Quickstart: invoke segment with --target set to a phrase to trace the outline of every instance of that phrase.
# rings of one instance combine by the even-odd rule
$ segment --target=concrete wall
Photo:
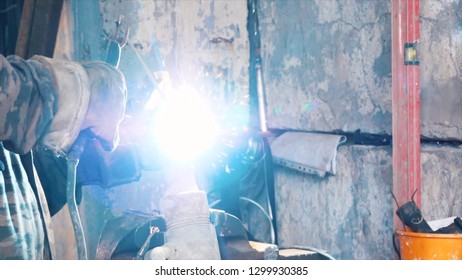
[[[462,183],[461,169],[462,153],[462,146],[454,147],[449,146],[423,145],[421,156],[422,164],[422,187],[423,191],[422,196],[422,212],[427,220],[432,220],[455,216],[462,216],[462,190],[460,187]]]
[[[352,132],[358,130],[369,133],[391,135],[391,1],[350,1],[318,0],[294,1],[270,0],[259,2],[265,84],[268,107],[268,125],[272,128],[330,132],[339,131]],[[392,200],[389,191],[392,185],[391,147],[351,146],[339,148],[338,174],[323,180],[281,168],[276,170],[276,178],[279,236],[282,244],[312,246],[329,250],[334,256],[344,259],[393,259],[391,237],[393,226]],[[417,49],[421,64],[421,100],[422,136],[431,139],[461,139],[462,112],[461,107],[462,74],[461,35],[461,1],[421,0],[421,39]],[[462,214],[459,189],[459,161],[460,147],[440,143],[440,146],[422,146],[422,210],[426,219],[435,219]]]
[[[462,89],[462,2],[455,0],[446,1],[424,0],[421,3],[421,40],[418,47],[421,64],[421,123],[422,135],[432,138],[462,140],[462,97],[460,93]]]
[[[343,146],[338,149],[337,162],[337,174],[323,179],[313,175],[308,175],[281,167],[276,168],[275,174],[277,205],[276,211],[278,223],[280,245],[285,247],[296,246],[308,246],[326,250],[336,258],[343,259],[393,259],[393,246],[392,242],[393,228],[393,202],[390,190],[392,182],[391,147],[357,146]]]
[[[392,238],[393,232],[393,201],[390,191],[392,187],[392,147],[360,146],[339,146],[337,161],[337,174],[323,179],[281,167],[277,167],[275,172],[279,239],[281,246],[309,246],[326,250],[335,257],[341,259],[394,259]],[[462,191],[459,187],[462,183],[460,166],[462,151],[461,147],[452,147],[432,145],[423,145],[422,150],[422,212],[426,221],[462,215]]]
[[[323,1],[294,1],[273,0],[260,2],[260,16],[264,74],[268,106],[268,124],[270,128],[286,128],[306,130],[329,131],[337,130],[350,131],[360,130],[371,133],[391,133],[391,36],[390,1]]]

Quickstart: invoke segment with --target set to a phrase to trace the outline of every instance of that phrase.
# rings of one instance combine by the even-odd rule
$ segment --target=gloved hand
[[[100,142],[105,150],[111,151],[117,146],[119,137],[119,126],[124,116],[127,97],[124,75],[118,70],[104,62],[94,62],[80,63],[64,60],[58,60],[36,55],[32,59],[44,65],[52,75],[56,91],[55,112],[48,129],[44,134],[40,144],[57,153],[67,153],[81,131],[88,128]]]
[[[165,260],[169,259],[178,260],[220,260],[220,253],[217,238],[214,226],[210,223],[210,213],[205,192],[199,191],[190,191],[164,197],[160,202],[160,211],[165,217],[167,225],[167,230],[165,235],[166,241],[165,245],[152,249],[145,254],[145,259],[154,260]]]

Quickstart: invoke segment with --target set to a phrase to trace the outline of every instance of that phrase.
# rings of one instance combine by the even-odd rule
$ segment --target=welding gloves
[[[80,63],[69,61],[52,59],[41,56],[35,56],[31,59],[41,62],[50,72],[53,76],[56,92],[56,110],[48,131],[44,136],[41,142],[44,146],[58,153],[68,151],[77,137],[80,131],[88,129],[94,137],[98,139],[105,150],[110,151],[114,150],[119,140],[119,126],[124,116],[127,97],[125,81],[122,73],[113,67],[103,62],[94,62]]]
[[[166,196],[160,202],[160,211],[165,217],[167,225],[167,230],[165,234],[166,243],[162,246],[154,248],[145,254],[145,259],[154,260],[165,260],[169,259],[176,260],[220,260],[220,253],[217,238],[214,226],[210,223],[210,213],[205,192],[199,191],[192,191]]]

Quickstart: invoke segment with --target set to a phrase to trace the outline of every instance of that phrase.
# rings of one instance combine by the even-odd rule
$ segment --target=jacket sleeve
[[[94,137],[99,141],[106,150],[111,151],[118,145],[119,126],[124,117],[127,97],[125,79],[122,73],[118,70],[106,63],[97,61],[82,63],[66,60],[61,60],[38,56],[34,56],[30,60],[40,62],[52,76],[56,94],[53,119],[38,144],[58,154],[67,154],[81,130],[89,130]]]
[[[5,57],[0,55],[0,141],[3,141],[5,148],[15,153],[24,154],[31,150],[38,141],[43,133],[47,128],[53,118],[54,112],[54,102],[56,95],[52,77],[42,64],[33,60],[25,60],[17,56],[11,56]]]

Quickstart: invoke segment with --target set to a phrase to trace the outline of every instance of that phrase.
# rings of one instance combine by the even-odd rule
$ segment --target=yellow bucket
[[[406,260],[458,260],[462,259],[462,234],[440,234],[418,233],[413,232],[397,231],[396,235],[399,241],[399,244],[401,259]]]

